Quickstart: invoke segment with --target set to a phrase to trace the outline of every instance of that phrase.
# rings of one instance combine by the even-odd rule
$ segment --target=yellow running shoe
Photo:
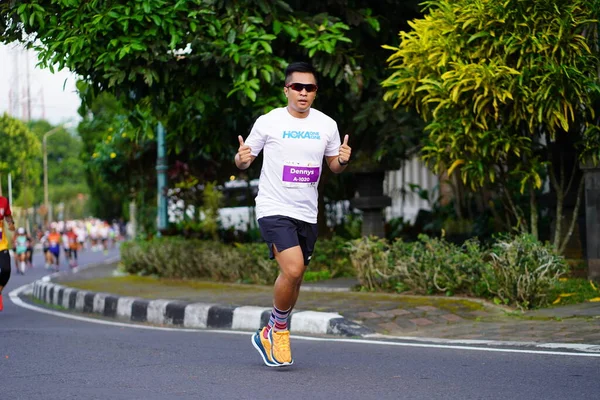
[[[275,367],[279,366],[277,363],[273,362],[271,354],[271,344],[270,339],[264,339],[264,330],[267,328],[265,327],[256,331],[252,336],[252,343],[255,348],[261,356],[265,364],[270,367]]]
[[[291,352],[290,339],[290,334],[289,330],[275,332],[272,328],[269,332],[269,337],[271,344],[271,360],[280,366],[285,366],[292,365],[293,361]]]

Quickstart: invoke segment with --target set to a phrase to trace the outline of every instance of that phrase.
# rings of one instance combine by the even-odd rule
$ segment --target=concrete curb
[[[186,328],[232,329],[254,331],[266,325],[270,316],[271,308],[248,306],[227,306],[215,304],[197,303],[160,299],[154,300],[132,297],[121,297],[107,293],[96,293],[76,289],[54,283],[47,278],[33,282],[32,296],[42,302],[78,312],[94,314],[127,322],[146,323]],[[298,310],[293,312],[290,318],[290,330],[294,333],[325,334],[352,337],[361,337],[374,333],[372,330],[346,319],[338,313],[330,313]]]

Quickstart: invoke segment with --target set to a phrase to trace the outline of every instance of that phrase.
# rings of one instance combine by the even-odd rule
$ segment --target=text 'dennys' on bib
[[[299,188],[313,186],[318,184],[320,172],[320,166],[293,165],[293,163],[284,163],[282,179],[283,186],[293,188]]]

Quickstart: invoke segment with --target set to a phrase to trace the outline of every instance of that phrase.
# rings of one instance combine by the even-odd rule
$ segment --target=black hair
[[[315,77],[315,83],[317,83],[317,76],[316,71],[312,65],[306,62],[295,62],[288,65],[285,71],[285,83],[286,85],[290,83],[289,81],[293,72],[310,73]]]

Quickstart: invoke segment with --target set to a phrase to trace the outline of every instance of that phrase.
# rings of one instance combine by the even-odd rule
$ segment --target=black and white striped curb
[[[161,325],[170,325],[185,328],[200,328],[246,330],[252,331],[266,325],[270,316],[271,308],[251,306],[225,306],[216,304],[194,303],[172,300],[151,300],[133,297],[121,297],[111,294],[90,292],[67,287],[43,279],[33,282],[33,297],[42,302],[78,312],[95,314],[123,321]],[[346,319],[337,313],[330,313],[310,311],[294,311],[290,318],[290,329],[293,333],[326,334],[345,336],[364,336],[373,332],[369,329]]]

